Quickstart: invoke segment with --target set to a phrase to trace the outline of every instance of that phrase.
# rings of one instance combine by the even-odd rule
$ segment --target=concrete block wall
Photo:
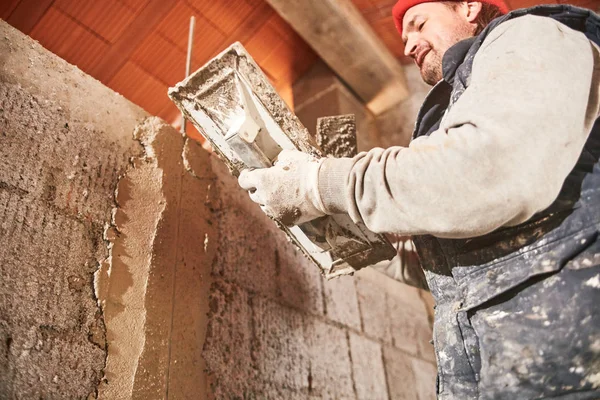
[[[201,399],[433,399],[436,386],[427,295],[366,268],[355,276],[327,282],[247,196],[219,160],[157,118],[152,117],[0,21],[0,209],[4,216],[0,231],[0,398]]]
[[[401,398],[420,399],[435,399],[435,363],[426,303],[427,293],[395,281],[378,272],[368,269],[362,270],[353,277],[344,277],[330,281],[324,280],[313,265],[297,250],[287,242],[286,238],[247,196],[240,190],[219,161],[211,157],[211,168],[216,177],[217,201],[213,205],[218,228],[216,257],[212,265],[213,286],[211,290],[207,340],[204,348],[211,385],[217,398],[274,398],[391,399]],[[399,368],[397,363],[402,363],[409,368]]]
[[[94,393],[103,375],[106,353],[106,331],[102,312],[96,301],[93,284],[94,272],[108,253],[103,238],[105,222],[110,220],[117,180],[127,167],[130,157],[141,149],[130,137],[136,124],[146,117],[145,112],[49,52],[0,20],[0,212],[2,216],[0,220],[0,399],[61,398],[84,398]]]

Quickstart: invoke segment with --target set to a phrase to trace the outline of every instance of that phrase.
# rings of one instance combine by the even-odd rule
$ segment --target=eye
[[[420,23],[418,27],[418,31],[421,31],[424,25],[425,25],[425,21],[424,21]]]

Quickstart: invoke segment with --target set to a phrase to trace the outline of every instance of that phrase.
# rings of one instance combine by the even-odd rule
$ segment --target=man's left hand
[[[250,197],[254,202],[258,203],[266,214],[287,226],[298,225],[322,216],[326,214],[318,189],[318,177],[321,164],[324,159],[319,159],[296,150],[283,150],[279,155],[273,167],[253,170],[243,170],[238,181],[241,187],[249,192]]]

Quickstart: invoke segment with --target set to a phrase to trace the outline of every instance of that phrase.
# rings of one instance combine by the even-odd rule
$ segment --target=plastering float
[[[288,108],[261,70],[241,44],[235,43],[187,78],[169,90],[169,96],[183,113],[210,143],[215,151],[227,165],[236,178],[243,169],[271,167],[282,149],[296,149],[317,156],[321,156],[307,130]],[[350,274],[362,268],[393,257],[397,253],[385,237],[371,232],[361,223],[354,223],[347,214],[323,217],[298,226],[288,227],[277,224],[289,237],[320,269],[327,278]]]

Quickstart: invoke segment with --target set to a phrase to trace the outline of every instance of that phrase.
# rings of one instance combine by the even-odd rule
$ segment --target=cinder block
[[[435,357],[433,350],[433,345],[429,343],[432,339],[432,333],[423,301],[418,296],[418,291],[405,285],[400,285],[399,290],[405,289],[403,293],[389,293],[387,300],[387,304],[392,342],[394,346],[407,352],[412,355],[417,356],[433,361]]]
[[[296,391],[288,388],[275,385],[262,380],[257,380],[250,382],[244,382],[248,386],[244,389],[239,391],[235,391],[230,388],[240,384],[237,382],[231,382],[229,377],[220,377],[211,384],[211,392],[208,398],[211,400],[223,400],[227,399],[244,400],[305,400],[311,397],[304,391]]]
[[[321,61],[314,64],[303,76],[296,80],[293,86],[294,103],[296,109],[300,109],[308,102],[319,96],[333,85],[339,83],[339,80],[336,75],[324,62]]]
[[[28,193],[34,197],[41,197],[43,192],[47,174],[51,172],[45,163],[52,159],[57,150],[53,149],[52,143],[65,143],[67,130],[63,127],[67,121],[67,117],[64,111],[56,104],[52,104],[52,110],[40,104],[41,100],[16,85],[4,81],[0,87],[0,128],[2,140],[0,151],[3,167],[0,171],[0,182],[4,183],[5,188],[13,188],[19,190],[24,194]],[[46,197],[55,197],[54,193],[47,193]]]
[[[336,279],[323,281],[324,292],[326,303],[326,314],[328,318],[352,328],[360,331],[361,327],[360,313],[359,311],[357,291],[355,285],[355,277],[342,276]]]
[[[116,186],[117,177],[127,164],[127,160],[131,153],[124,153],[116,143],[106,140],[102,132],[87,125],[70,121],[68,114],[58,103],[52,101],[42,105],[43,100],[23,91],[18,85],[4,84],[0,86],[0,128],[3,145],[0,149],[0,158],[5,166],[0,171],[0,180],[7,188],[11,187],[36,198],[41,198],[71,214],[99,223],[110,219],[110,211],[106,205],[110,201]]]
[[[390,346],[384,346],[383,351],[389,394],[390,398],[396,400],[413,400],[418,399],[417,377],[413,369],[412,358],[405,353]]]
[[[275,385],[295,390],[308,389],[308,381],[309,361],[306,344],[303,333],[303,316],[298,312],[267,299],[257,297],[252,300],[254,319],[254,336],[252,350],[252,356],[258,367],[261,381],[267,381]]]
[[[387,300],[387,312],[389,316],[389,320],[392,342],[394,346],[416,356],[419,351],[419,336],[425,333],[420,329],[416,328],[423,323],[423,318],[427,324],[426,315],[420,315],[414,310],[410,309],[408,305],[402,302],[397,301],[393,296],[389,296]],[[430,336],[427,340],[432,340]],[[419,335],[417,332],[419,329]]]
[[[273,233],[266,229],[263,220],[235,208],[225,208],[214,215],[218,222],[218,238],[219,244],[216,257],[213,266],[213,275],[224,278],[250,290],[271,296],[275,296],[277,283],[275,264],[275,250],[273,246]],[[222,193],[221,196],[227,196],[227,193]],[[266,221],[272,225],[271,221]]]
[[[30,334],[12,336],[11,353],[12,374],[0,377],[0,381],[6,380],[14,385],[20,385],[18,389],[19,397],[6,397],[16,388],[14,386],[1,394],[1,398],[21,398],[25,399],[54,398],[64,398],[65,393],[73,394],[73,398],[87,398],[90,393],[90,389],[101,377],[101,369],[103,365],[101,358],[103,351],[97,347],[91,346],[86,337],[73,337],[51,327],[45,326],[39,329],[35,323],[27,327],[23,326]],[[96,359],[92,365],[82,365],[82,361],[88,364],[90,359]],[[23,385],[25,381],[33,384]]]
[[[417,359],[412,359],[412,366],[416,379],[416,385],[419,400],[432,400],[436,399],[436,382],[437,370],[435,366],[429,362]]]
[[[0,213],[3,217],[0,232],[0,324],[5,338],[6,352],[0,371],[4,371],[0,379],[11,383],[2,394],[11,398],[37,398],[45,396],[59,397],[65,392],[74,397],[86,397],[100,379],[105,355],[103,329],[89,283],[94,266],[93,259],[94,250],[92,235],[88,232],[89,226],[49,208],[43,202],[22,200],[18,194],[0,190]],[[87,335],[98,342],[93,344]],[[98,334],[92,338],[92,332]]]
[[[357,399],[372,400],[388,400],[388,394],[381,345],[376,342],[351,332],[349,335],[352,360],[353,373],[356,391]]]
[[[266,400],[307,400],[307,390],[298,391],[290,389],[286,387],[277,386],[270,384],[262,382],[257,382],[257,386],[255,390],[256,396],[257,399]]]
[[[234,282],[244,288],[270,296],[275,296],[277,285],[275,250],[273,243],[275,234],[280,232],[273,223],[260,209],[239,186],[236,179],[229,173],[222,162],[212,157],[210,163],[215,175],[214,187],[215,195],[210,201],[210,207],[213,211],[212,215],[208,216],[217,227],[217,236],[212,239],[218,242],[215,259],[212,266],[212,275]]]
[[[352,377],[352,368],[346,331],[326,323],[318,319],[307,317],[305,329],[310,358],[310,382],[309,386],[313,395],[323,398],[348,399],[355,399]]]
[[[209,381],[213,392],[229,394],[224,398],[244,397],[244,393],[248,391],[252,381],[257,380],[257,371],[251,355],[252,325],[252,313],[248,293],[244,290],[235,285],[229,284],[221,280],[216,280],[212,285],[209,300],[209,321],[202,355],[206,361]]]
[[[337,158],[346,157],[353,157],[357,155],[356,119],[354,114],[345,114],[347,115],[330,116],[319,118],[317,122],[317,144],[325,155]]]
[[[275,264],[277,276],[278,290],[278,296],[284,303],[296,308],[312,314],[322,315],[324,311],[323,308],[323,293],[320,272],[304,254],[292,244],[282,232],[277,232],[274,234],[275,254]]]
[[[358,277],[356,279],[356,285],[358,296],[363,331],[369,336],[387,343],[391,343],[390,320],[393,317],[389,315],[387,304],[387,295],[385,289],[373,282],[369,280]]]

